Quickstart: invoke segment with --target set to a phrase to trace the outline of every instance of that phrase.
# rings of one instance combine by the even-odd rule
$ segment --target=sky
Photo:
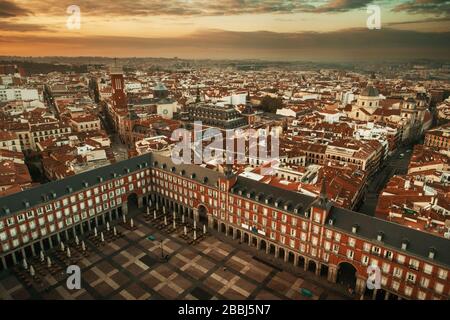
[[[169,57],[190,58],[343,61],[417,58],[446,59],[450,58],[450,0],[244,0],[44,0],[0,0],[0,55],[29,56],[99,56],[122,57]],[[369,29],[366,22],[372,13],[367,8],[373,5],[380,7],[381,29]],[[72,5],[78,6],[80,12],[79,29]]]

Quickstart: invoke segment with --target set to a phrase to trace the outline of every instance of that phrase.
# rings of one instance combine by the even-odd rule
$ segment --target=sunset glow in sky
[[[450,57],[450,1],[436,0],[315,0],[219,0],[69,0],[0,0],[0,55],[40,56],[45,55],[84,56],[143,56],[197,58],[238,58],[348,60],[368,58],[396,58],[413,57],[446,58]],[[365,23],[369,15],[366,11],[368,4],[380,5],[382,30],[368,30]],[[81,11],[81,30],[67,30],[66,23],[69,15],[66,11],[69,5],[78,5]]]

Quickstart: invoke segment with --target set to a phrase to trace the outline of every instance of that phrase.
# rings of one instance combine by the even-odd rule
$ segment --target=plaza
[[[72,238],[65,243],[63,252],[60,244],[45,252],[44,262],[40,261],[39,255],[27,262],[27,271],[21,262],[12,269],[5,270],[0,273],[0,299],[104,299],[127,300],[168,299],[202,300],[219,299],[291,299],[295,300],[310,299],[346,299],[350,298],[343,289],[327,283],[325,279],[319,277],[298,267],[286,266],[280,258],[275,263],[255,249],[236,240],[223,241],[210,231],[205,234],[202,226],[196,226],[195,240],[193,221],[182,222],[179,216],[173,229],[173,215],[158,211],[155,216],[154,208],[145,210],[132,208],[126,222],[120,219],[98,227],[76,240]],[[69,264],[77,264],[81,269],[81,290],[68,290],[66,283],[68,275],[64,272]],[[306,298],[300,294],[301,287],[314,293],[312,298]],[[33,278],[30,274],[31,266],[35,269]],[[47,256],[52,260],[50,268],[47,263]],[[67,256],[67,248],[70,248],[70,257]],[[84,251],[80,243],[84,244]]]

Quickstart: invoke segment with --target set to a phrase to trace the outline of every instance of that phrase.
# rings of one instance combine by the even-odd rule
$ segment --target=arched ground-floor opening
[[[31,245],[26,247],[25,246],[24,250],[26,258],[28,259],[34,256],[33,253],[32,246],[34,245]]]
[[[127,198],[128,212],[132,212],[138,209],[138,197],[136,193],[131,193]]]
[[[257,241],[258,243],[257,237],[254,237],[253,235],[252,240],[252,245],[253,247],[257,247]]]
[[[244,243],[249,244],[249,240],[250,241],[248,233],[244,233]]]
[[[305,258],[303,256],[299,256],[298,259],[297,266],[303,268],[304,268],[305,264]]]
[[[316,271],[316,265],[315,261],[311,260],[310,260],[308,264],[308,271],[313,272],[315,273]]]
[[[200,223],[206,225],[208,224],[208,213],[206,207],[204,205],[200,205],[198,208],[198,212],[199,220]]]
[[[355,267],[351,264],[346,262],[343,262],[338,265],[337,277],[337,281],[338,283],[351,288],[355,290],[356,284],[356,275],[357,271]]]
[[[285,248],[279,248],[278,254],[278,258],[282,259],[283,260],[285,259],[285,255],[286,253],[284,249]]]
[[[218,224],[217,220],[214,220],[213,223],[213,229],[219,231],[218,226]]]
[[[293,252],[289,251],[288,256],[288,261],[289,263],[294,264],[295,258],[295,254]]]
[[[327,265],[323,265],[322,263],[320,270],[320,276],[326,278],[328,277],[328,273],[329,269]]]
[[[229,236],[233,236],[234,227],[233,229],[233,227],[229,227],[228,232],[227,236],[228,235]]]
[[[5,261],[8,268],[12,268],[10,267],[14,266],[14,261],[12,255],[13,254],[7,254],[9,255],[5,256]]]
[[[264,251],[268,250],[267,249],[267,244],[265,240],[260,240],[260,249]]]
[[[240,241],[241,241],[242,233],[240,229],[236,229],[236,238]]]
[[[226,234],[226,227],[224,223],[221,223],[220,226],[220,232]]]
[[[269,254],[274,255],[275,253],[275,246],[274,244],[270,244],[269,247]]]

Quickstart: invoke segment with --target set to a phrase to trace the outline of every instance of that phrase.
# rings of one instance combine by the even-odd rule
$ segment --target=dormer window
[[[354,225],[352,228],[352,233],[355,234],[357,233],[358,229],[358,225]]]
[[[383,239],[383,233],[379,233],[377,236],[377,241],[380,241],[380,243]]]
[[[407,240],[403,240],[401,245],[401,249],[404,250],[406,250],[408,246],[408,242]]]
[[[429,252],[428,257],[429,259],[433,259],[435,258],[435,254],[436,252],[434,248],[431,248]]]

